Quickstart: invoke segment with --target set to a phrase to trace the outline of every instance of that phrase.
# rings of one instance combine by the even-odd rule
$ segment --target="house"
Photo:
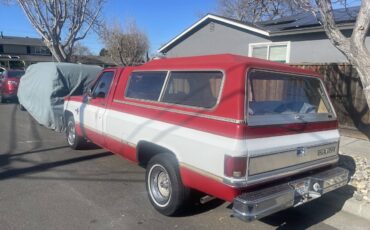
[[[42,40],[38,38],[20,37],[10,36],[5,36],[1,31],[0,36],[0,66],[8,68],[22,68],[29,65],[35,63],[40,62],[53,61],[51,53]]]
[[[275,61],[295,64],[300,63],[338,63],[347,62],[346,57],[331,44],[318,20],[309,11],[301,14],[274,20],[261,22],[257,24],[253,24],[219,16],[212,14],[208,14],[177,36],[161,47],[158,51],[168,57],[192,56],[201,55],[223,53],[229,53],[247,56],[251,56]],[[346,36],[350,36],[360,7],[351,7],[344,9],[338,9],[334,10],[334,15],[338,26]],[[370,41],[368,38],[365,43],[370,47]]]
[[[8,36],[5,36],[1,31],[0,36],[0,73],[2,68],[24,68],[32,64],[40,62],[50,62],[54,61],[54,60],[50,51],[45,44],[42,39],[38,38]],[[74,55],[70,58],[72,62],[86,64],[94,65],[98,65],[103,67],[112,66],[116,66],[109,57],[104,57],[91,55],[85,56],[78,56]]]

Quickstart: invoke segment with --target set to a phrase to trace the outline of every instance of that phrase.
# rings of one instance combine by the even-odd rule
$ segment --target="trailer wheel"
[[[72,116],[69,116],[67,120],[66,135],[67,141],[70,148],[75,149],[75,150],[80,149],[85,145],[85,141],[83,137],[79,136],[76,132],[75,124],[74,119]]]
[[[176,158],[171,154],[166,153],[162,153],[154,156],[149,162],[146,171],[146,186],[148,193],[150,201],[156,210],[165,215],[170,216],[175,214],[179,212],[186,202],[189,195],[189,188],[186,188],[182,183]]]

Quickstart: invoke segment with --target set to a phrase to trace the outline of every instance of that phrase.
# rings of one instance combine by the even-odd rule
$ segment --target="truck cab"
[[[193,57],[173,58],[154,60],[141,66],[133,67],[105,69],[98,78],[88,94],[78,97],[70,97],[65,99],[65,117],[67,128],[67,142],[73,148],[81,148],[87,139],[146,168],[146,184],[149,200],[158,211],[166,215],[172,215],[180,211],[187,200],[191,189],[233,203],[233,214],[243,220],[254,220],[284,209],[305,203],[346,184],[348,180],[348,170],[335,166],[338,160],[339,136],[337,118],[320,76],[313,72],[296,68],[283,64],[235,55],[224,54]]]

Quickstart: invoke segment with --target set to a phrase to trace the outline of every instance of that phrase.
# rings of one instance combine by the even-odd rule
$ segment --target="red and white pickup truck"
[[[151,203],[160,212],[166,215],[171,215],[181,210],[189,195],[189,191],[193,189],[223,200],[233,203],[233,214],[244,220],[254,220],[287,208],[300,205],[346,184],[348,180],[348,170],[336,166],[338,159],[339,135],[336,115],[320,77],[315,73],[281,64],[257,59],[225,54],[205,56],[154,60],[141,66],[121,68],[108,68],[103,71],[88,94],[84,96],[65,98],[65,116],[68,143],[73,148],[80,148],[87,139],[146,168],[146,186]]]

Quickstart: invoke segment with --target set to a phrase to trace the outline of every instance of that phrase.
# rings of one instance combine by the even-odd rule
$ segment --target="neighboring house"
[[[4,36],[3,33],[0,33],[0,67],[11,68],[24,68],[32,64],[40,62],[50,62],[54,60],[50,51],[45,44],[42,39],[38,38],[21,37],[9,36]],[[104,67],[110,66],[114,66],[114,64],[109,57],[103,57],[90,55],[88,56],[72,56],[71,61],[77,63],[97,65]]]
[[[158,51],[168,57],[192,56],[209,54],[228,53],[261,58],[282,62],[291,63],[330,63],[347,62],[345,56],[332,45],[328,39],[322,27],[314,16],[310,12],[300,14],[280,19],[262,22],[255,24],[247,23],[211,14],[207,15],[170,41],[161,47]],[[350,36],[357,15],[360,7],[350,7],[352,8],[334,10],[335,19],[339,27],[346,36]],[[370,41],[367,37],[366,44],[370,47]]]
[[[22,68],[29,65],[35,63],[40,62],[53,61],[51,53],[42,40],[38,38],[20,37],[10,36],[4,36],[1,31],[0,38],[0,66],[8,68]]]

